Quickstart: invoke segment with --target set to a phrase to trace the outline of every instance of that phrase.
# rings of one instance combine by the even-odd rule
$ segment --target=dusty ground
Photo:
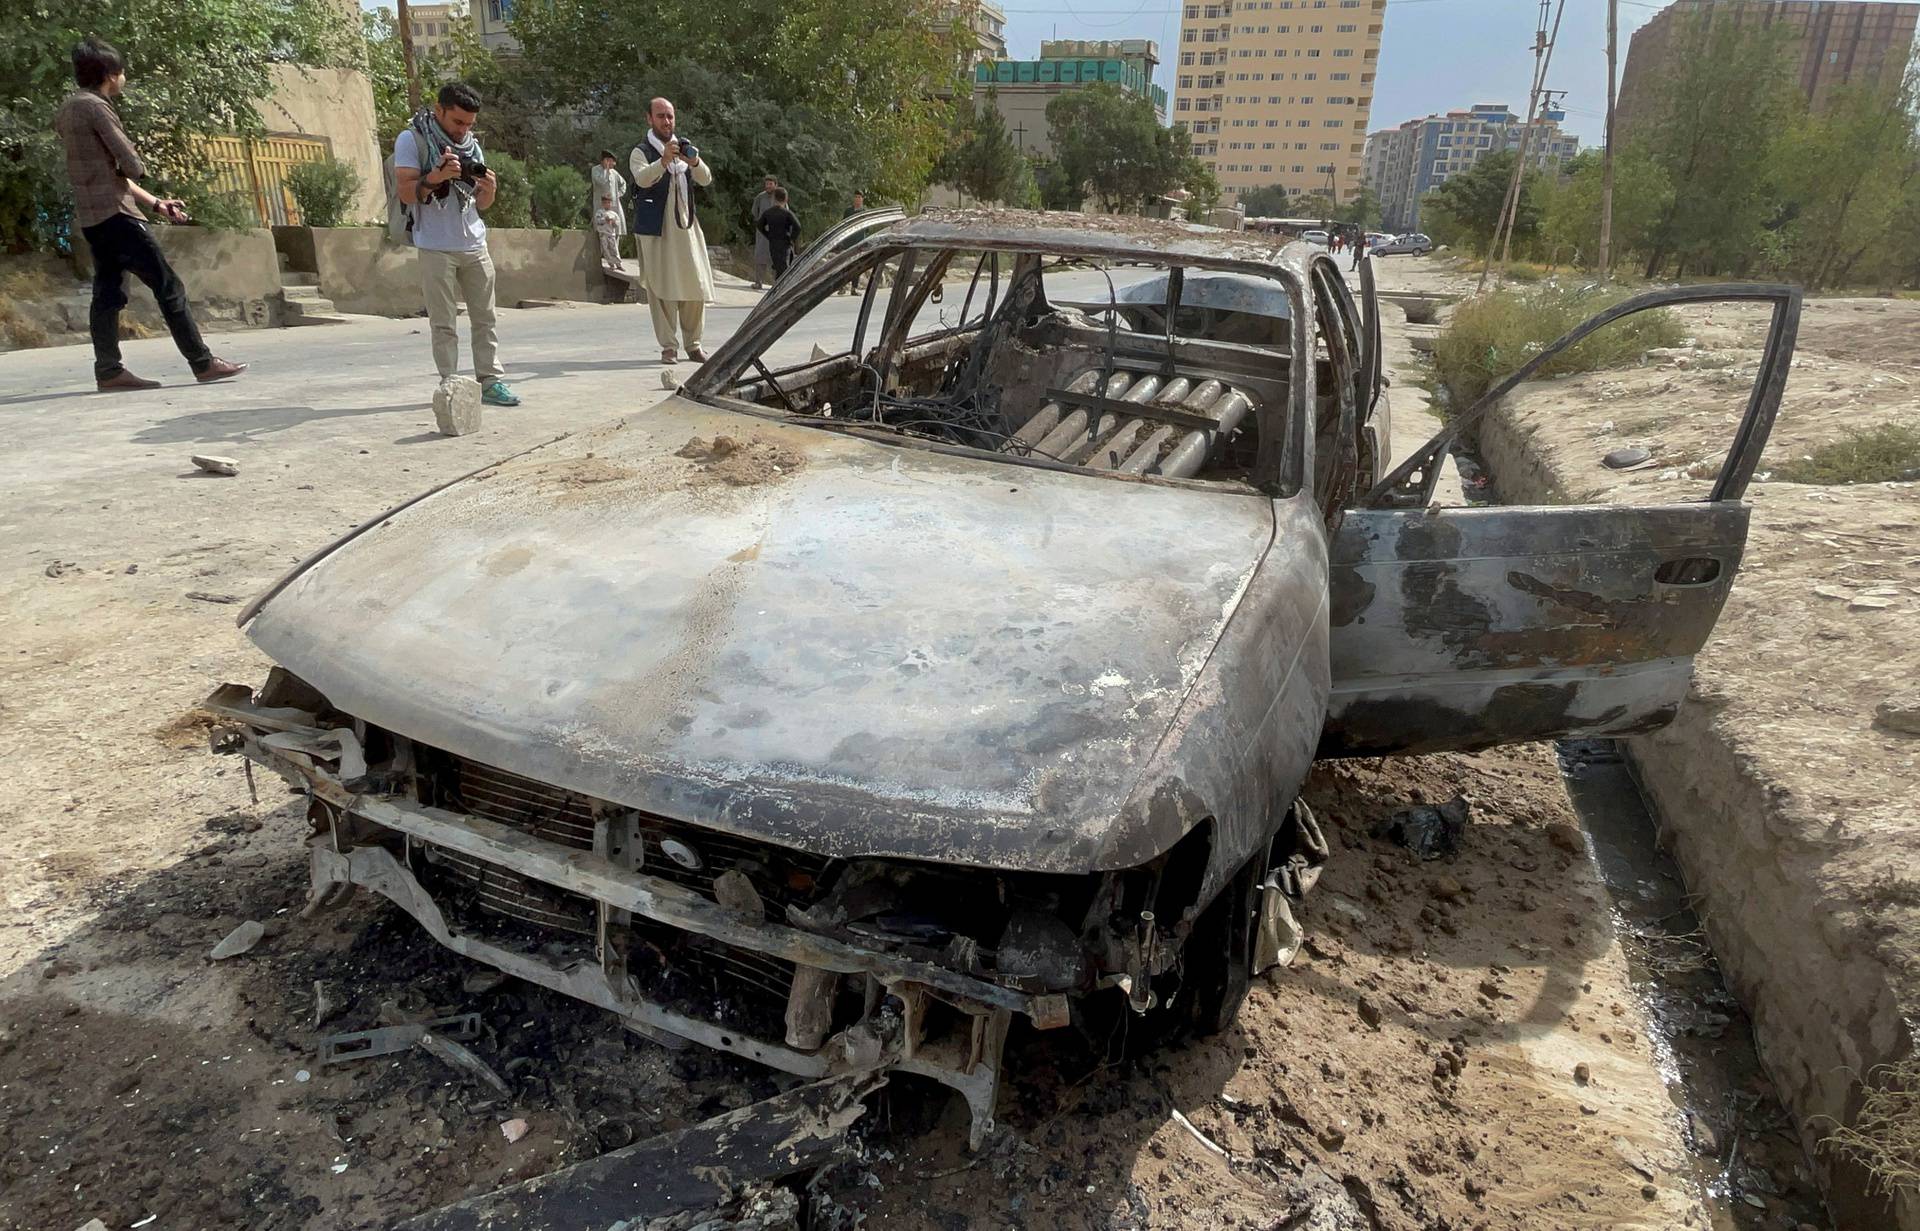
[[[1920,675],[1920,482],[1811,486],[1779,481],[1777,467],[1855,429],[1891,422],[1920,428],[1920,302],[1877,299],[1807,300],[1794,364],[1776,427],[1749,495],[1754,515],[1744,563],[1714,637],[1698,659],[1695,695],[1672,729],[1634,744],[1651,790],[1669,816],[1671,839],[1737,992],[1754,1009],[1761,1047],[1812,1149],[1857,1106],[1858,1078],[1909,1052],[1920,995],[1920,857],[1912,840],[1913,801],[1920,796],[1920,738],[1875,724],[1876,706],[1913,688]],[[1699,499],[1718,470],[1758,363],[1763,314],[1743,305],[1683,314],[1694,344],[1657,355],[1643,366],[1540,382],[1519,390],[1482,439],[1505,492],[1627,504]],[[1862,1172],[1840,1167],[1830,1182],[1844,1226],[1920,1226],[1920,1209],[1879,1207]],[[1609,471],[1600,458],[1623,445],[1644,447],[1653,457],[1642,469]]]
[[[0,673],[3,932],[0,937],[0,1226],[42,1231],[100,1218],[113,1227],[365,1228],[771,1093],[770,1075],[695,1051],[671,1054],[620,1031],[606,1015],[516,984],[487,990],[396,913],[366,901],[315,922],[295,918],[304,891],[298,811],[264,778],[255,804],[237,765],[207,756],[186,711],[221,679],[258,680],[265,664],[232,626],[226,595],[250,596],[306,551],[398,499],[610,410],[643,309],[567,311],[523,391],[541,395],[481,436],[446,442],[422,433],[420,404],[391,388],[423,365],[404,323],[331,332],[334,349],[302,383],[168,392],[138,404],[74,397],[21,355],[0,360],[0,401],[20,444],[0,466],[0,595],[6,614]],[[1019,1038],[999,1134],[975,1160],[955,1153],[956,1104],[901,1088],[868,1128],[866,1160],[821,1178],[816,1224],[960,1227],[1666,1228],[1707,1225],[1594,870],[1544,751],[1323,768],[1311,792],[1337,848],[1306,919],[1313,946],[1252,998],[1235,1030],[1129,1069],[1089,1067],[1086,1050],[1064,1036]],[[509,1079],[504,1100],[418,1054],[320,1070],[317,1040],[426,1006],[480,1011],[487,1033],[474,1047]],[[1457,861],[1424,865],[1366,831],[1396,807],[1462,792],[1476,817]],[[247,454],[240,482],[183,477],[184,453],[217,445]],[[246,918],[270,924],[258,949],[219,965],[206,952]],[[297,363],[314,334],[249,336],[249,356]],[[497,1125],[518,1114],[534,1131],[509,1147]],[[1171,1118],[1177,1107],[1226,1154],[1208,1149]],[[315,1025],[316,981],[340,1009]],[[509,316],[530,332],[542,314]]]

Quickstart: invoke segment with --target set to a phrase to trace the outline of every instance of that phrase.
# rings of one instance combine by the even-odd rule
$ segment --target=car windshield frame
[[[1318,327],[1309,299],[1306,244],[1269,250],[1270,260],[1255,259],[1252,245],[1245,256],[1206,252],[1209,241],[1152,247],[1115,245],[1096,233],[1085,244],[1023,227],[922,235],[897,222],[826,258],[767,302],[680,389],[680,395],[708,405],[790,424],[802,424],[885,443],[1027,466],[1138,481],[1254,493],[1284,500],[1311,488],[1312,415],[1296,409],[1313,406]],[[1109,266],[1137,263],[1167,270],[1241,274],[1274,281],[1288,297],[1290,355],[1269,346],[1208,342],[1204,344],[1287,364],[1288,405],[1277,409],[1264,408],[1258,459],[1247,482],[1091,471],[1044,457],[991,450],[937,440],[880,426],[779,409],[738,397],[728,392],[800,321],[857,276],[865,279],[890,261],[912,255],[918,268],[902,281],[917,285],[920,274],[949,252],[957,256],[993,253],[1012,254],[999,276],[1003,297],[993,310],[1002,311],[1011,296],[1013,270],[1026,255],[1044,263],[1066,260]],[[897,344],[907,339],[896,314],[915,287],[895,288],[882,305],[879,290],[868,283],[854,333],[860,346]],[[879,344],[867,334],[879,303]],[[1120,339],[1167,341],[1141,333],[1121,332]]]

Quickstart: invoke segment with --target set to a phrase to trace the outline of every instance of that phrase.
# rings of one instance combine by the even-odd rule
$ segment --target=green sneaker
[[[488,405],[507,407],[515,407],[521,405],[521,400],[502,379],[497,379],[484,386],[482,393],[482,402]]]

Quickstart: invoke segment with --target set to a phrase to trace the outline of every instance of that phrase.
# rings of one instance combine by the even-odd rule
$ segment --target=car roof
[[[1102,259],[1239,266],[1250,272],[1283,275],[1304,283],[1309,252],[1289,253],[1290,241],[1256,232],[1232,231],[1179,221],[1138,217],[1004,209],[969,209],[965,210],[932,210],[901,220],[864,239],[862,247],[902,242],[913,246],[1023,249]]]

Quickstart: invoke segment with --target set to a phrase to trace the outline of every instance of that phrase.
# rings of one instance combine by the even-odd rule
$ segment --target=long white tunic
[[[710,303],[715,297],[712,272],[705,237],[696,213],[692,214],[692,227],[682,229],[677,222],[672,194],[679,191],[679,185],[671,189],[660,236],[635,234],[643,281],[650,295],[663,300],[696,300]],[[670,173],[665,159],[649,161],[638,147],[629,159],[636,188],[649,189]],[[712,185],[713,173],[703,154],[699,164],[686,167],[686,177],[703,188]]]
[[[592,168],[592,215],[596,230],[607,230],[616,235],[625,235],[628,229],[624,199],[628,191],[626,180],[613,169],[597,163]]]

